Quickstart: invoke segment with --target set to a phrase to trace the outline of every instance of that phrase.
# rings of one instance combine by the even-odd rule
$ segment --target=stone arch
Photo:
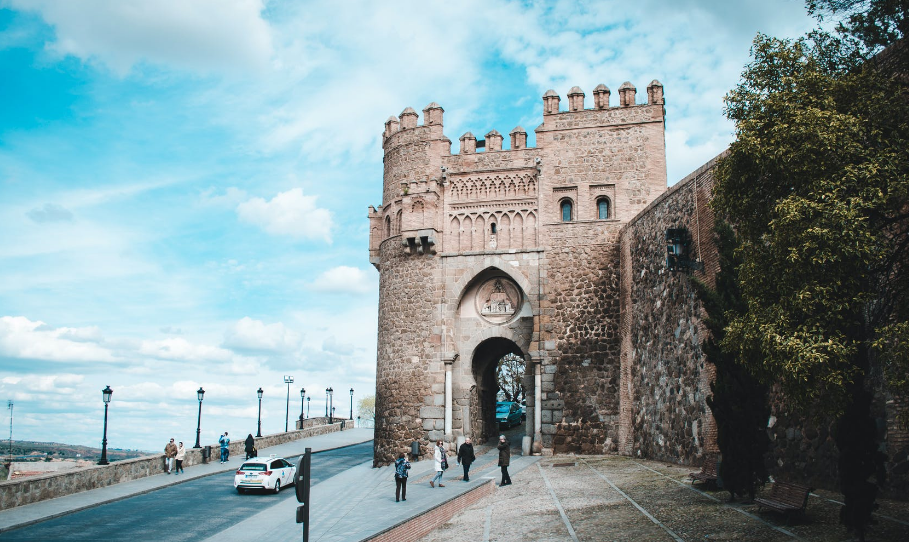
[[[446,247],[446,251],[459,252],[460,250],[460,222],[457,216],[451,218],[451,221],[448,236],[450,247]]]
[[[502,214],[498,221],[499,225],[498,230],[498,248],[501,250],[505,250],[511,248],[510,241],[511,236],[510,231],[511,225],[508,213],[502,213]]]
[[[496,407],[498,387],[496,372],[499,360],[507,354],[512,353],[524,358],[527,347],[522,348],[514,339],[521,339],[517,337],[505,337],[502,329],[471,347],[469,359],[471,372],[475,383],[467,393],[469,408],[469,420],[466,426],[473,438],[479,443],[493,441],[500,432],[496,420]]]
[[[463,297],[471,283],[484,271],[489,270],[493,270],[498,271],[506,275],[517,283],[522,290],[524,294],[529,296],[534,290],[528,279],[522,274],[513,270],[512,266],[508,264],[505,260],[497,256],[490,255],[484,258],[482,262],[466,270],[461,279],[454,283],[449,290],[449,294],[457,299],[456,306],[462,302]]]

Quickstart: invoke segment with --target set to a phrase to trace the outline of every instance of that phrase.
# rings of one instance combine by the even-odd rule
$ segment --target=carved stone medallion
[[[493,324],[501,324],[509,321],[519,309],[522,298],[519,288],[513,281],[504,277],[496,277],[485,282],[478,288],[475,301],[477,310],[483,319]]]

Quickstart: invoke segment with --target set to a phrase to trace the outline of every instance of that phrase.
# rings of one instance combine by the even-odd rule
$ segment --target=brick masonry
[[[0,509],[6,509],[137,479],[165,473],[164,453],[138,458],[113,462],[105,466],[96,465],[75,471],[37,476],[16,480],[0,482]],[[352,424],[342,423],[323,425],[282,433],[267,435],[256,439],[256,447],[262,449],[305,438],[352,428]],[[186,450],[184,468],[202,463],[202,449],[190,449]],[[234,456],[244,453],[244,438],[233,439],[230,445],[230,453]],[[219,446],[216,442],[212,447],[212,460],[219,458]]]

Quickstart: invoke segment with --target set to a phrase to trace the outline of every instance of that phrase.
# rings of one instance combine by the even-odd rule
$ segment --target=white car
[[[295,477],[296,467],[286,460],[273,455],[266,458],[253,458],[246,460],[236,472],[234,480],[234,486],[238,493],[242,493],[247,489],[263,489],[278,493],[282,487],[295,484]]]

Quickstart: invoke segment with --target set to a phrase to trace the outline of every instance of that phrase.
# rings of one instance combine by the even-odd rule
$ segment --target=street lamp
[[[200,434],[201,412],[201,408],[203,397],[205,392],[201,386],[197,392],[197,396],[199,403],[199,407],[197,425],[197,436],[194,448],[201,448],[200,441]]]
[[[333,424],[333,419],[334,407],[330,405],[334,404],[333,403],[333,388],[329,387],[327,391],[328,391],[329,399],[329,406],[330,410],[329,417],[329,424]]]
[[[261,386],[257,391],[258,401],[259,405],[258,408],[258,424],[257,437],[262,437],[261,430],[261,404],[263,393]]]
[[[290,384],[294,382],[294,376],[284,375],[284,381],[287,385],[286,413],[285,426],[285,432],[288,432],[289,424],[289,388]]]
[[[329,390],[327,387],[325,391],[326,392],[325,411],[325,417],[328,417],[329,413]]]
[[[357,420],[357,425],[355,426],[360,427],[361,425],[361,416],[358,415]]]
[[[306,402],[307,418],[310,417],[310,408],[311,396],[310,396],[306,398]]]
[[[108,408],[113,391],[108,384],[105,389],[102,390],[102,395],[105,409],[104,416],[104,428],[102,444],[102,454],[98,464],[101,465],[108,465],[109,463],[107,457],[107,439],[106,435],[107,429],[107,422]]]
[[[350,394],[350,415],[349,419],[353,421],[353,403],[354,389],[352,388],[349,390]]]
[[[301,404],[300,425],[300,429],[304,428],[303,427],[303,422],[305,418],[304,414],[305,406],[305,392],[306,392],[305,388],[301,388],[300,395],[301,393]]]

